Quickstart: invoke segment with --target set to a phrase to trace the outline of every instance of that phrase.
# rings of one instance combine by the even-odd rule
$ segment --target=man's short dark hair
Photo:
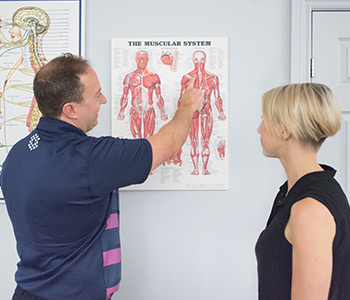
[[[35,76],[33,86],[35,98],[38,104],[39,109],[44,117],[55,119],[59,118],[62,112],[62,109],[65,103],[72,102],[81,103],[85,85],[82,84],[79,76],[86,73],[90,66],[87,60],[73,55],[69,53],[67,53],[52,60],[41,68]]]

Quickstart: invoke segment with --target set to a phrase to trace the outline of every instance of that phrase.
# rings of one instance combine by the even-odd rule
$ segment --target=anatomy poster
[[[193,115],[191,127],[187,141],[171,159],[153,171],[145,183],[131,187],[126,189],[155,190],[197,190],[201,189],[214,190],[227,189],[228,185],[228,78],[228,63],[227,38],[112,38],[112,45],[112,135],[124,138],[146,138],[154,134],[173,117],[177,107],[181,105],[181,96],[185,90],[191,77],[196,76],[195,86],[203,91],[204,99],[204,106]]]
[[[51,59],[66,52],[70,52],[77,55],[82,55],[83,37],[82,17],[83,13],[83,2],[78,0],[66,0],[64,1],[0,1],[0,8],[0,166],[2,164],[14,143],[25,136],[35,128],[41,115],[36,102],[33,96],[32,83],[36,72]]]

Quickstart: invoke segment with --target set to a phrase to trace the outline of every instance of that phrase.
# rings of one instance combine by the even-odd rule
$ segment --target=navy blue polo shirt
[[[33,132],[13,146],[4,163],[1,179],[1,184],[9,215],[12,222],[17,242],[17,248],[20,259],[15,277],[16,281],[21,288],[38,296],[52,300],[97,300],[108,299],[119,288],[121,256],[120,252],[118,188],[144,182],[149,174],[152,163],[152,151],[150,143],[144,139],[131,140],[108,137],[95,138],[87,136],[83,131],[63,121],[41,118],[37,127]]]

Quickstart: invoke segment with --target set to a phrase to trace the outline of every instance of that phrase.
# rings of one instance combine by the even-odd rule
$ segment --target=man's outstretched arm
[[[181,98],[181,105],[177,110],[172,120],[161,128],[155,135],[154,135],[146,139],[151,143],[153,155],[152,171],[165,161],[171,158],[181,147],[186,141],[194,112],[199,109],[203,102],[203,96],[201,90],[193,88],[193,85],[196,77],[195,76],[190,79],[187,89],[186,89]]]

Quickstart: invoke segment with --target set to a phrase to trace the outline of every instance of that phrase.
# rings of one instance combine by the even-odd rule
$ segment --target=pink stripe
[[[103,266],[106,266],[118,263],[122,262],[121,261],[121,249],[119,248],[115,249],[114,249],[107,251],[103,252],[103,259],[104,263]]]
[[[116,292],[119,288],[119,282],[116,286],[109,288],[107,288],[106,293],[107,291],[107,295],[106,299],[108,300],[112,298],[111,297],[115,291]]]
[[[119,227],[119,222],[118,213],[112,213],[114,214],[110,214],[109,219],[108,217],[106,229],[110,229]]]

